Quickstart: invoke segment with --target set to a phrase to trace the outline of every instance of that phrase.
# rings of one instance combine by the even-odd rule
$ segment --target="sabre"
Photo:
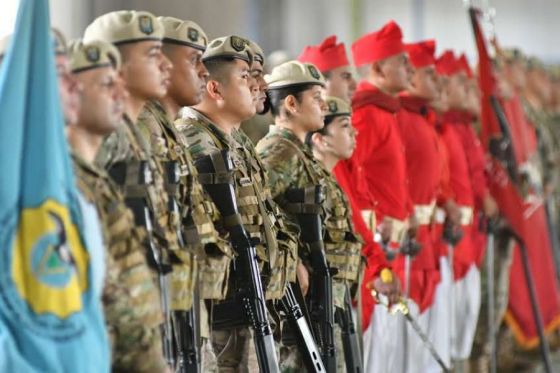
[[[449,368],[444,364],[443,360],[425,333],[410,313],[406,300],[401,298],[398,303],[390,306],[387,297],[372,290],[371,293],[376,302],[388,308],[390,314],[394,315],[400,313],[404,316],[430,353],[442,369],[444,373],[450,373]]]
[[[442,369],[444,373],[450,373],[450,369],[446,366],[441,357],[425,333],[411,314],[405,299],[400,298],[398,302],[392,305],[389,305],[389,299],[384,295],[379,293],[372,288],[371,293],[376,302],[386,307],[391,315],[396,315],[397,313],[401,313],[409,323],[424,345],[438,364]],[[382,281],[386,283],[392,282],[392,274],[383,270],[380,275]]]

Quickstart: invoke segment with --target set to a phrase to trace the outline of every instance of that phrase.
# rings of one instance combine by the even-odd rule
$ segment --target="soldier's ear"
[[[218,81],[214,80],[208,80],[206,84],[206,90],[209,97],[216,101],[221,100],[224,98],[222,92],[222,86]]]
[[[328,142],[327,142],[322,134],[318,132],[316,132],[311,135],[311,141],[314,147],[319,148],[317,149],[322,149],[327,146]]]
[[[294,95],[288,95],[284,100],[283,106],[287,113],[291,115],[295,115],[298,112],[299,108],[298,101]]]

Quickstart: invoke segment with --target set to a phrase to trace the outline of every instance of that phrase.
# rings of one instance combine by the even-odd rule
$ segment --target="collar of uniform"
[[[443,122],[455,123],[470,124],[473,120],[473,118],[471,114],[465,111],[454,110],[450,110],[443,115]]]
[[[388,95],[367,81],[361,81],[358,85],[356,92],[352,98],[352,109],[356,110],[364,106],[373,105],[391,113],[395,113],[401,108],[401,104],[399,98]]]
[[[157,111],[161,114],[167,117],[167,114],[163,106],[159,101],[155,100],[150,100],[146,105],[147,108],[152,111]]]
[[[207,125],[214,134],[220,140],[231,146],[235,143],[234,139],[231,135],[226,133],[216,125],[205,115],[194,108],[190,107],[183,108],[182,117],[186,119],[190,118],[196,120],[200,121]]]
[[[423,116],[427,115],[428,109],[426,100],[422,98],[414,96],[406,95],[399,95],[400,102],[403,109],[419,114]]]
[[[288,140],[297,144],[298,146],[303,147],[304,145],[298,137],[289,129],[275,125],[270,125],[269,128],[269,133],[272,134],[276,134]]]
[[[72,158],[76,165],[77,165],[81,168],[95,175],[95,176],[102,177],[104,176],[101,171],[101,170],[96,167],[93,163],[88,162],[81,157],[74,149],[71,149],[70,152]]]
[[[312,152],[309,146],[303,143],[294,133],[294,132],[289,129],[275,125],[269,125],[269,133],[272,135],[277,135],[293,143],[306,154],[312,158],[313,158]]]

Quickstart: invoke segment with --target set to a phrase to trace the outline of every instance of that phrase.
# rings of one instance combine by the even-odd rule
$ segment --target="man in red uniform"
[[[383,284],[380,279],[380,272],[385,268],[389,269],[390,267],[379,244],[374,241],[375,227],[368,226],[363,219],[355,201],[354,189],[349,172],[349,166],[346,159],[338,162],[333,171],[337,180],[349,199],[353,211],[352,218],[355,227],[365,242],[362,253],[367,263],[364,276],[363,286],[358,301],[361,305],[359,309],[361,323],[364,330],[368,327],[375,300],[371,297],[371,288],[381,293],[397,292],[399,284],[397,283],[391,285]],[[314,64],[324,76],[326,81],[326,95],[336,97],[349,102],[356,89],[356,81],[354,80],[344,44],[336,42],[336,36],[329,36],[319,45],[305,47],[298,59],[301,62]]]
[[[466,110],[467,96],[467,76],[452,51],[446,51],[438,60],[439,72],[448,76],[447,91],[448,100],[450,111],[444,115],[441,134],[449,156],[450,184],[454,199],[459,208],[461,215],[461,227],[463,234],[461,241],[452,249],[454,282],[452,293],[454,307],[452,311],[451,355],[453,360],[463,360],[469,357],[474,336],[480,305],[480,273],[476,265],[477,253],[472,238],[475,197],[468,158],[459,129],[462,120],[459,116]]]
[[[314,46],[306,46],[297,59],[301,62],[310,63],[314,64],[321,72],[325,78],[326,82],[326,96],[337,97],[349,103],[356,89],[356,82],[352,74],[350,63],[347,57],[345,47],[343,43],[337,43],[336,36],[333,35],[326,38],[321,44]]]
[[[437,318],[439,321],[441,310],[433,309],[435,290],[440,278],[438,267],[439,257],[435,256],[430,229],[442,176],[442,145],[438,141],[438,135],[433,124],[428,121],[428,103],[438,99],[439,93],[438,80],[435,68],[435,40],[429,40],[405,46],[414,70],[410,86],[400,97],[402,108],[397,114],[398,121],[405,150],[409,182],[409,193],[413,203],[415,215],[418,222],[417,240],[423,248],[412,261],[408,294],[419,305],[420,313],[418,320],[425,330],[434,337],[442,337],[446,331],[445,324],[440,322],[430,322],[432,310],[438,314]],[[427,350],[422,346],[415,346],[418,353],[414,363],[420,371],[425,371],[430,357]],[[445,360],[450,360],[446,355]]]
[[[356,41],[352,46],[353,57],[363,79],[358,85],[357,90],[352,100],[353,115],[352,122],[357,131],[357,147],[350,161],[350,171],[352,183],[356,187],[355,201],[367,223],[375,219],[382,224],[392,226],[391,234],[385,238],[392,256],[396,254],[407,236],[413,238],[418,225],[413,217],[413,205],[409,193],[404,150],[396,115],[401,107],[398,94],[408,88],[412,74],[399,26],[391,20],[381,30],[366,35]],[[384,307],[376,307],[372,321],[364,336],[365,370],[375,372],[407,371],[412,365],[405,347],[408,334],[402,317],[390,315]],[[392,264],[402,283],[404,258],[397,256]],[[410,304],[413,314],[418,314],[418,305],[412,300]]]

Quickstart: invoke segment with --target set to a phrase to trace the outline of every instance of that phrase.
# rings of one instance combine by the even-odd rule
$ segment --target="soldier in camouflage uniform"
[[[278,244],[279,255],[274,266],[270,266],[270,276],[267,289],[265,291],[270,312],[275,316],[272,324],[278,322],[278,310],[280,306],[279,302],[284,294],[285,286],[288,282],[295,283],[296,277],[296,263],[298,244],[297,238],[298,232],[297,226],[287,220],[284,214],[272,199],[266,170],[258,155],[252,140],[243,130],[238,128],[231,134],[243,146],[244,152],[243,156],[247,168],[253,170],[255,187],[259,190],[264,202],[263,207],[271,223],[275,227],[276,240]],[[257,98],[255,105],[257,115],[268,111],[268,99],[266,93],[268,85],[264,79],[264,71],[265,55],[260,46],[253,41],[249,41],[251,50],[253,54],[253,61],[251,67],[251,75],[258,87]],[[249,359],[247,369],[256,366],[256,355],[251,341],[247,339],[245,356]],[[266,263],[268,258],[259,258],[261,263]],[[281,333],[276,333],[277,340],[281,339]],[[278,332],[282,328],[277,328]]]
[[[546,191],[555,192],[554,188],[558,185],[558,167],[560,164],[560,141],[553,126],[553,115],[548,110],[547,105],[550,99],[551,93],[551,87],[547,72],[543,64],[535,58],[528,58],[526,66],[526,85],[524,93],[524,109],[529,120],[536,128],[539,145],[539,151],[541,159],[541,169],[543,180],[543,185]]]
[[[363,244],[352,224],[352,214],[349,201],[333,175],[333,169],[338,162],[350,158],[355,147],[355,131],[350,122],[351,110],[349,103],[335,97],[326,97],[328,110],[324,121],[325,125],[323,129],[308,134],[306,143],[312,147],[314,156],[324,167],[328,172],[325,177],[328,197],[325,206],[327,213],[327,217],[325,221],[325,246],[327,258],[330,265],[338,270],[333,279],[333,298],[335,309],[335,316],[343,312],[345,295],[352,286],[356,286],[360,269],[360,254]],[[337,323],[335,327],[335,337],[337,361],[337,372],[346,372],[341,331],[341,326]]]
[[[284,196],[287,189],[292,188],[302,188],[318,185],[326,186],[326,172],[314,158],[310,149],[304,142],[307,133],[321,129],[323,125],[323,113],[326,107],[323,97],[324,80],[314,65],[301,63],[296,61],[289,61],[277,67],[265,78],[269,85],[269,93],[272,113],[275,118],[275,125],[270,126],[269,132],[257,145],[257,151],[269,173],[269,183],[273,198],[285,211],[288,204]],[[303,368],[301,358],[295,347],[282,346],[280,357],[280,364],[283,372],[294,372],[299,371]],[[298,279],[301,284],[309,284],[307,264],[298,266]],[[304,263],[308,256],[302,245],[298,254]],[[296,218],[288,213],[288,217],[295,223]],[[324,221],[326,216],[324,209],[321,214]]]
[[[112,344],[112,371],[161,372],[166,370],[166,363],[163,357],[159,327],[162,321],[158,290],[153,280],[142,249],[143,229],[135,227],[132,214],[126,206],[122,195],[107,174],[92,163],[104,137],[114,131],[121,121],[124,93],[117,71],[120,66],[120,53],[110,44],[100,41],[85,44],[78,41],[70,45],[70,65],[75,77],[83,86],[82,101],[87,104],[81,106],[77,123],[67,127],[68,139],[73,149],[72,156],[79,189],[90,202],[96,205],[102,224],[107,252],[107,273],[103,293],[103,301],[107,326]]]
[[[217,360],[209,342],[210,336],[210,329],[206,302],[224,300],[227,290],[227,283],[232,252],[228,242],[220,237],[212,222],[219,217],[216,207],[203,190],[198,179],[198,174],[188,149],[186,140],[176,128],[173,122],[178,116],[180,108],[195,105],[201,101],[208,73],[201,60],[202,55],[207,45],[207,36],[197,24],[191,21],[184,21],[171,17],[158,17],[164,28],[163,49],[164,53],[174,65],[171,75],[171,82],[166,96],[159,100],[151,100],[145,107],[138,120],[138,127],[145,140],[149,142],[155,155],[167,171],[172,170],[171,164],[177,166],[180,177],[177,184],[167,184],[166,188],[170,196],[177,202],[179,215],[175,218],[180,227],[185,247],[194,255],[198,254],[198,288],[200,293],[201,335],[203,340],[202,371],[206,372],[217,371]]]
[[[225,150],[229,151],[234,167],[235,189],[239,211],[245,228],[256,244],[257,254],[262,266],[262,273],[264,277],[265,295],[267,300],[276,300],[282,297],[287,281],[294,280],[286,276],[285,267],[293,267],[294,258],[290,248],[295,248],[295,239],[289,246],[284,242],[291,242],[273,212],[273,207],[268,200],[269,192],[262,188],[264,177],[264,170],[248,148],[241,143],[241,138],[238,132],[241,121],[249,118],[255,115],[259,90],[256,80],[250,76],[254,56],[248,40],[235,36],[229,36],[216,39],[211,42],[203,56],[203,61],[210,74],[207,84],[207,91],[201,103],[191,108],[184,109],[182,119],[176,121],[176,126],[186,138],[192,156],[194,160]],[[217,353],[220,371],[254,371],[258,369],[255,359],[249,359],[246,340],[251,339],[251,333],[247,327],[240,327],[212,331],[212,342]],[[223,221],[217,229],[224,233]]]
[[[188,310],[192,305],[195,267],[191,254],[186,248],[179,246],[176,216],[168,210],[168,195],[165,187],[163,166],[153,152],[149,142],[145,141],[136,123],[139,115],[146,103],[151,99],[162,98],[167,92],[172,65],[162,53],[163,26],[151,13],[140,11],[117,11],[100,16],[86,28],[83,41],[101,40],[114,44],[118,48],[122,58],[121,75],[128,93],[124,103],[124,125],[119,126],[116,132],[106,138],[96,158],[97,164],[107,170],[122,188],[127,204],[136,206],[134,213],[137,224],[144,225],[148,233],[146,243],[148,258],[155,270],[154,275],[158,277],[164,316],[164,322],[162,326],[164,343],[163,348],[168,362],[172,364],[172,338],[169,309]]]

